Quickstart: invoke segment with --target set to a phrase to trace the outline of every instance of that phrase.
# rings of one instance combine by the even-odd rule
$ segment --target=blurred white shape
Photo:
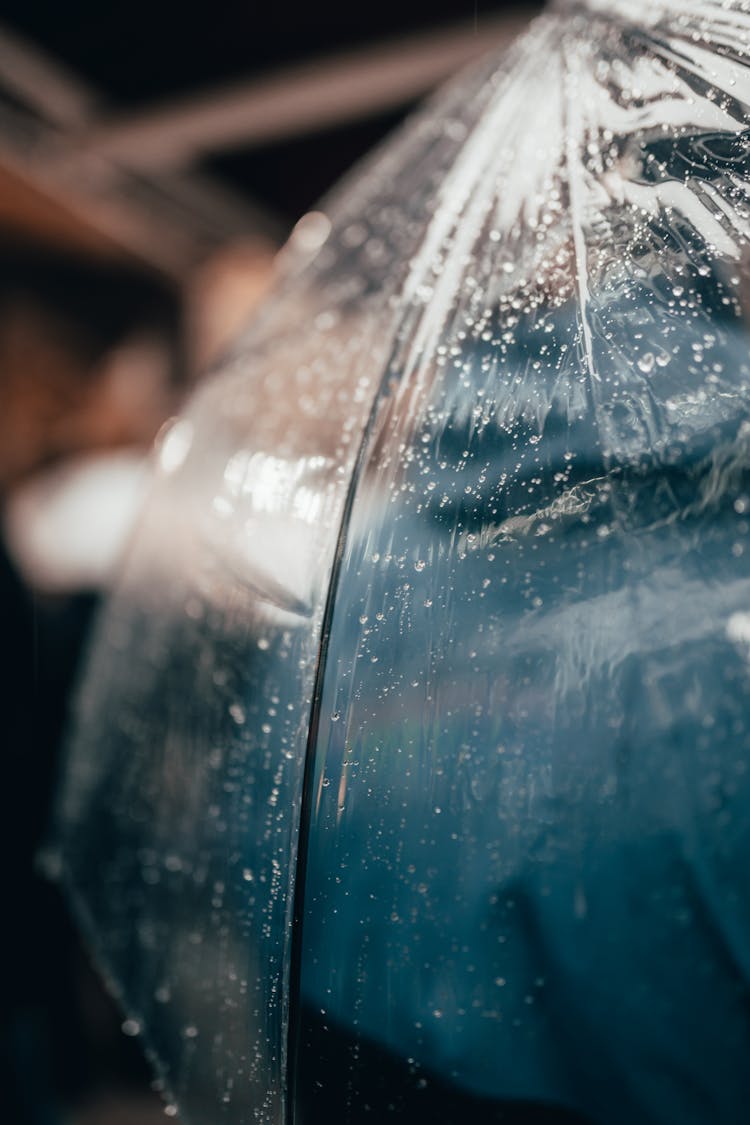
[[[328,217],[321,211],[310,211],[301,217],[295,226],[290,237],[290,243],[295,249],[300,251],[304,254],[314,254],[325,242],[331,230],[331,223]]]
[[[747,646],[747,652],[750,657],[750,613],[738,611],[731,614],[727,621],[726,628],[726,634],[729,640],[740,646]]]
[[[310,616],[318,549],[315,524],[324,516],[325,501],[322,481],[331,468],[329,459],[322,456],[311,456],[288,460],[262,451],[252,452],[243,449],[232,455],[225,468],[220,489],[211,502],[211,512],[218,519],[208,525],[207,534],[213,544],[219,547],[227,567],[265,603],[267,609],[274,606],[274,618],[278,621],[278,610],[293,617]]]
[[[157,439],[158,457],[159,465],[164,473],[169,474],[177,471],[183,464],[189,452],[193,439],[193,425],[187,418],[173,419],[166,423]]]
[[[141,451],[126,450],[77,459],[38,474],[17,488],[8,499],[3,514],[3,528],[10,553],[29,585],[41,592],[56,594],[107,588],[142,503],[150,474],[147,461]]]

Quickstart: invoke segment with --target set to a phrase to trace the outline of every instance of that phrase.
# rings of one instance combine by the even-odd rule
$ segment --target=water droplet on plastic
[[[230,705],[229,710],[230,716],[237,725],[243,725],[246,720],[246,716],[245,711],[241,704],[237,702],[235,702]]]

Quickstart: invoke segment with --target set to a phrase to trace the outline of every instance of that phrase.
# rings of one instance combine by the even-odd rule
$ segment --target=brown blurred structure
[[[324,153],[332,131],[339,141],[341,169],[358,154],[357,126],[375,121],[382,132],[419,97],[478,54],[513,37],[529,16],[524,8],[467,19],[462,4],[453,3],[446,12],[463,18],[445,27],[425,27],[288,62],[283,56],[256,76],[228,76],[203,90],[183,90],[129,112],[112,112],[110,91],[101,91],[50,53],[55,27],[41,25],[42,44],[33,44],[12,28],[0,28],[0,236],[6,248],[0,253],[0,490],[36,467],[79,450],[118,444],[148,444],[187,383],[220,353],[269,285],[273,254],[298,214],[257,199],[249,176],[239,183],[206,162],[313,137]],[[58,306],[54,290],[55,276],[67,288],[62,262],[81,290],[108,288],[117,303],[115,277],[127,278],[131,298],[140,287],[146,315],[121,316],[109,339],[92,341],[91,322]],[[20,253],[35,263],[17,286],[15,268]],[[303,146],[297,176],[310,172]],[[15,21],[22,27],[29,15],[19,9]]]

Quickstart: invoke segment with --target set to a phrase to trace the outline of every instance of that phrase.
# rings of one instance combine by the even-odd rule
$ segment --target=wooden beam
[[[35,48],[0,26],[0,224],[7,233],[88,255],[127,258],[182,283],[186,271],[227,243],[259,237],[277,243],[283,238],[284,226],[268,209],[197,172],[159,170],[154,176],[128,167],[127,163],[91,153],[71,162],[68,158],[73,139],[92,127],[92,121],[103,109],[97,93]],[[13,96],[3,101],[3,91]]]
[[[71,129],[81,129],[92,119],[97,108],[97,100],[91,90],[62,65],[36,46],[32,47],[6,27],[0,25],[0,83],[18,99],[51,123]]]
[[[396,41],[318,59],[222,89],[191,96],[94,127],[79,140],[81,151],[107,157],[140,169],[152,171],[187,167],[208,153],[240,147],[245,148],[276,142],[371,116],[410,103],[481,54],[510,42],[527,24],[530,12],[523,9],[473,23],[404,37]]]

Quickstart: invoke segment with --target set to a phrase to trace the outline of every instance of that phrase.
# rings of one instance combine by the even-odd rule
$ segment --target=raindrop
[[[243,725],[246,720],[246,714],[242,705],[238,702],[234,702],[229,707],[229,712],[234,722],[238,725]]]

